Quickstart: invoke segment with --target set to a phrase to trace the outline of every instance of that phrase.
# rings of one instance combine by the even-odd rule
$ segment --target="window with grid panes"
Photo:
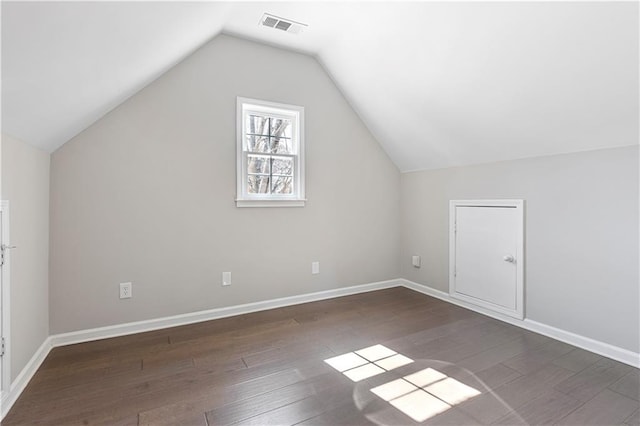
[[[289,105],[238,97],[238,142],[237,206],[241,207],[304,206],[304,156],[303,131],[304,107]]]

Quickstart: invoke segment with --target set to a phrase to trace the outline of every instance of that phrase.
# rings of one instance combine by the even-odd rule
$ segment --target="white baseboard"
[[[445,301],[546,336],[553,338],[636,367],[640,366],[640,354],[537,322],[532,320],[520,320],[451,298],[449,294],[405,279],[390,280],[275,299],[160,318],[72,332],[48,336],[12,384],[8,392],[3,393],[0,403],[0,421],[6,415],[16,401],[53,347],[61,346],[155,330],[217,319],[282,307],[401,286]]]
[[[48,337],[36,351],[32,357],[12,383],[8,391],[3,393],[2,399],[0,402],[0,420],[4,418],[23,391],[49,353],[52,348],[51,337]]]
[[[233,306],[207,310],[148,320],[115,325],[60,334],[50,336],[54,347],[137,333],[184,325],[266,310],[355,294],[388,288],[402,286],[402,281],[397,279],[311,293]]]
[[[580,335],[531,320],[525,319],[526,328],[531,331],[559,340],[572,345],[624,363],[640,369],[640,354],[635,352],[596,340]]]
[[[465,308],[508,323],[546,336],[624,363],[640,369],[640,354],[632,351],[609,344],[538,322],[527,318],[521,320],[486,309],[451,297],[448,293],[404,279],[400,279],[404,287],[408,288]]]
[[[17,377],[12,383],[9,391],[3,393],[0,408],[0,421],[7,414],[53,347],[61,346],[132,334],[200,322],[277,308],[378,290],[388,288],[402,286],[401,279],[384,281],[293,296],[246,304],[189,313],[167,317],[84,330],[74,332],[52,335],[46,339]]]

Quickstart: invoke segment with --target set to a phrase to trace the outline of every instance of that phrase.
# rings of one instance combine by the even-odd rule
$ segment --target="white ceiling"
[[[315,55],[401,171],[428,169],[628,145],[638,143],[638,48],[638,3],[470,2],[268,2],[246,3],[212,2],[2,2],[2,131],[51,152],[212,38],[223,32]],[[307,23],[309,28],[298,36],[256,25],[264,12]]]

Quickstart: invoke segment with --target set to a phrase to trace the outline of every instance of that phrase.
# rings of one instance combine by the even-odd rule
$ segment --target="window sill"
[[[306,199],[236,199],[236,207],[301,207],[305,206]]]

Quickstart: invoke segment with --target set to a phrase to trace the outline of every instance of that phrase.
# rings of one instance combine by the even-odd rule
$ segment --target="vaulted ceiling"
[[[639,12],[637,2],[526,2],[388,2],[2,2],[2,131],[51,152],[214,37],[223,32],[315,56],[401,171],[427,169],[638,144],[638,113]],[[258,25],[264,11],[309,25],[301,34],[292,34]]]

